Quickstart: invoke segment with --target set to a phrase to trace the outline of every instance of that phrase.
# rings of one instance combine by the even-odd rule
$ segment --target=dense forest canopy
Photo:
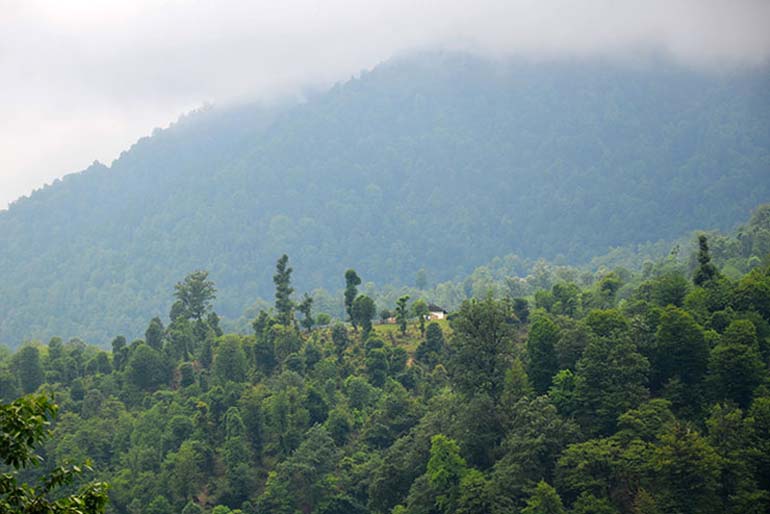
[[[663,63],[637,67],[604,61],[490,61],[464,54],[424,53],[395,59],[301,103],[270,108],[248,106],[195,113],[135,144],[109,167],[98,163],[15,202],[0,218],[0,341],[16,346],[27,339],[62,335],[105,344],[114,332],[140,336],[147,319],[166,311],[168,292],[179,278],[192,269],[208,269],[220,291],[215,308],[224,319],[237,319],[259,297],[268,299],[273,260],[287,252],[297,267],[295,282],[304,290],[341,287],[339,277],[352,265],[375,284],[411,284],[423,268],[435,283],[463,276],[495,257],[514,253],[525,259],[545,258],[575,265],[607,252],[611,247],[677,238],[694,229],[730,229],[770,196],[770,76],[766,69],[710,74]]]
[[[13,352],[0,350],[0,427],[20,419],[34,435],[29,444],[40,443],[41,466],[3,474],[22,483],[55,473],[61,463],[92,460],[91,484],[82,489],[103,508],[104,482],[109,484],[108,514],[520,514],[763,513],[770,509],[770,268],[768,221],[770,206],[765,206],[733,237],[700,235],[685,258],[664,257],[635,270],[603,270],[591,277],[566,277],[523,297],[487,295],[466,300],[447,319],[425,320],[425,299],[403,295],[391,303],[378,305],[360,288],[363,278],[355,268],[346,270],[343,298],[351,322],[316,327],[314,304],[296,290],[292,277],[299,268],[284,254],[271,270],[275,304],[253,316],[249,335],[223,333],[213,300],[220,292],[205,270],[191,272],[175,284],[168,325],[157,318],[147,321],[143,339],[114,338],[111,351],[55,337],[46,344],[28,343]],[[14,397],[50,393],[61,408],[50,439],[40,437],[45,414],[57,410],[39,395],[6,406]],[[5,458],[13,431],[0,432],[0,457]],[[390,311],[394,321],[374,325],[378,307]],[[0,481],[0,507],[9,494]],[[763,247],[764,255],[746,257]],[[29,447],[18,445],[28,460]]]

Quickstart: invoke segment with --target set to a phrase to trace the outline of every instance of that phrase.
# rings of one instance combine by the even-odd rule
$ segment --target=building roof
[[[447,311],[443,308],[434,304],[429,304],[428,307],[429,312],[440,312],[447,313]]]

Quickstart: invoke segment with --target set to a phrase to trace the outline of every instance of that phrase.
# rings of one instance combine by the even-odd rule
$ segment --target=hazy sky
[[[62,175],[83,169],[96,158],[108,164],[123,150],[158,126],[165,126],[180,114],[207,102],[218,104],[291,95],[305,85],[321,85],[343,80],[399,52],[414,48],[441,46],[504,54],[513,53],[551,57],[565,54],[625,56],[654,51],[697,66],[750,66],[768,62],[770,51],[770,0],[485,0],[429,2],[394,0],[287,0],[275,1],[217,0],[100,0],[0,0],[0,210],[14,199]]]

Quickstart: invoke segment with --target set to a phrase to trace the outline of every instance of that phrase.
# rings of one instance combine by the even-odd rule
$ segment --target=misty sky
[[[0,208],[56,177],[82,169],[97,159],[108,164],[140,137],[207,102],[217,104],[271,99],[298,94],[304,86],[321,86],[343,80],[395,54],[414,48],[448,47],[504,55],[510,53],[549,58],[564,55],[604,55],[622,58],[652,52],[666,54],[679,61],[705,68],[762,65],[770,58],[770,0],[632,0],[488,0],[428,2],[396,0],[300,0],[264,1],[226,0],[136,0],[95,2],[91,0],[0,0]]]

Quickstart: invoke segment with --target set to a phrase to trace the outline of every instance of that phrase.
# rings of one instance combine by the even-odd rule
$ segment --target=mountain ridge
[[[139,335],[147,318],[168,310],[167,291],[191,269],[208,268],[222,292],[218,311],[235,318],[256,298],[269,296],[273,263],[278,255],[288,252],[296,266],[298,288],[310,289],[339,283],[345,269],[354,264],[362,276],[377,283],[404,283],[421,267],[435,268],[439,280],[468,271],[496,256],[510,253],[583,262],[613,246],[674,238],[696,228],[731,228],[770,197],[770,74],[766,70],[715,76],[671,66],[661,70],[640,70],[594,62],[493,62],[463,54],[422,54],[395,59],[300,104],[272,109],[250,106],[199,113],[139,141],[108,167],[96,164],[20,200],[0,214],[0,265],[6,272],[0,280],[0,340],[75,334],[106,342],[108,327]]]

